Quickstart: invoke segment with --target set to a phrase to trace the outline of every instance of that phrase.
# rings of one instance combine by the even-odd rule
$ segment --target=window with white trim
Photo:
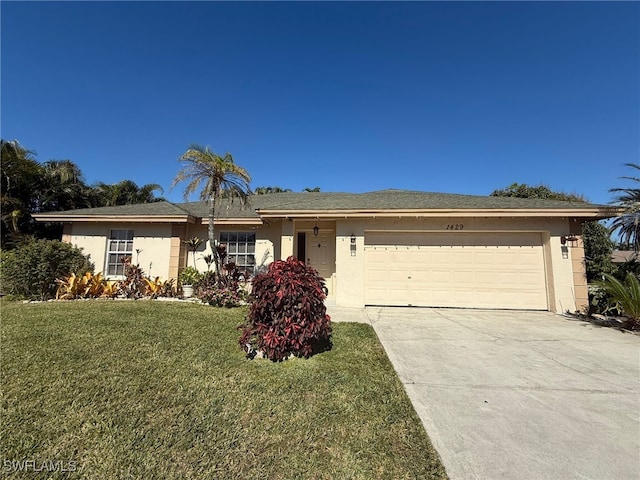
[[[225,244],[227,249],[227,256],[225,263],[234,262],[240,270],[248,270],[252,272],[255,267],[255,233],[249,232],[220,232],[220,244]]]
[[[132,257],[133,249],[133,244],[134,230],[111,230],[108,241],[107,250],[106,266],[105,270],[108,276],[119,275],[124,275],[124,265],[122,260],[127,257]]]

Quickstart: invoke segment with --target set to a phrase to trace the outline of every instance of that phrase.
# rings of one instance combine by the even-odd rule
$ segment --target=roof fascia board
[[[265,222],[259,218],[254,218],[243,217],[239,218],[214,218],[214,224],[221,225],[263,225]],[[200,223],[204,225],[208,224],[208,217],[203,217]]]
[[[386,210],[302,210],[296,211],[288,210],[256,211],[262,218],[311,218],[316,219],[328,217],[335,218],[344,218],[351,217],[355,218],[388,217],[499,217],[568,217],[602,219],[614,217],[621,213],[621,209],[609,208],[589,208],[585,209],[436,209]]]
[[[71,215],[49,214],[44,213],[42,214],[35,214],[31,216],[38,221],[55,222],[114,222],[131,223],[135,222],[140,223],[195,223],[195,218],[188,215],[159,215],[155,216],[135,215]]]

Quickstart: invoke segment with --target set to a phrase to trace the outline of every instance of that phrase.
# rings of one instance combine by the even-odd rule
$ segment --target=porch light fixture
[[[571,244],[571,246],[574,246],[573,243],[578,241],[578,237],[572,234],[568,234],[570,235],[565,235],[561,236],[560,240],[562,245],[566,245],[569,241]]]
[[[319,233],[319,228],[316,223],[316,225],[313,227],[313,231],[314,237],[317,237]]]
[[[356,256],[356,239],[355,235],[352,234],[350,238],[350,252],[351,256]]]

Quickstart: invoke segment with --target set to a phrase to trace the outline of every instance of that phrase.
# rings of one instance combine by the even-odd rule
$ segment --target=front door
[[[321,276],[325,279],[326,285],[330,294],[332,294],[332,276],[335,270],[335,248],[333,244],[333,233],[330,229],[325,231],[320,230],[317,237],[311,232],[306,232],[306,264],[317,270]]]

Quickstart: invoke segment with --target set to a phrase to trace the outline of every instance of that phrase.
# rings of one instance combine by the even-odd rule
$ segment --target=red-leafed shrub
[[[289,257],[286,261],[275,261],[270,266],[268,272],[255,276],[252,283],[251,303],[247,320],[241,327],[243,331],[239,341],[242,348],[251,356],[252,352],[258,350],[263,352],[265,356],[273,361],[282,361],[292,354],[299,357],[308,357],[314,354],[331,348],[331,330],[330,319],[323,301],[326,297],[326,288],[323,280],[314,269],[293,257]]]

